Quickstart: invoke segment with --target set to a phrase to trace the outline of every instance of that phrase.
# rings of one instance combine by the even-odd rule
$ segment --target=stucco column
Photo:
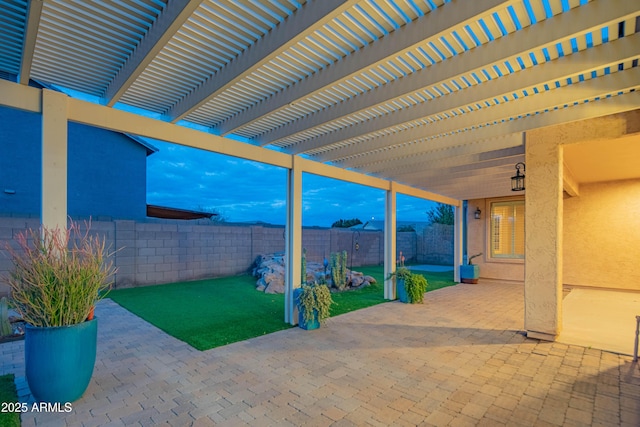
[[[65,229],[67,225],[67,172],[68,168],[67,145],[67,95],[47,89],[42,89],[42,157],[41,222],[45,227]]]
[[[395,291],[395,278],[387,279],[396,268],[396,205],[397,193],[393,182],[391,182],[390,189],[386,191],[385,200],[384,246],[384,299],[392,300],[396,298]]]
[[[293,155],[293,167],[288,171],[287,182],[287,214],[285,234],[286,237],[285,246],[285,321],[295,326],[298,322],[297,309],[293,299],[293,291],[301,286],[301,267],[302,245],[302,169],[299,164],[299,158]]]
[[[563,206],[562,192],[563,166],[562,148],[552,134],[543,129],[527,133],[525,160],[526,165],[525,228],[525,328],[529,337],[554,341],[560,332],[562,324],[562,252]]]

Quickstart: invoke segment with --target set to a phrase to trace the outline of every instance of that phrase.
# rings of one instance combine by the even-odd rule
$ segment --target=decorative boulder
[[[284,293],[285,286],[284,281],[285,271],[284,254],[270,254],[268,255],[259,255],[254,263],[254,267],[252,271],[253,276],[258,278],[256,284],[256,290],[267,293]],[[326,281],[331,287],[331,278],[330,269],[325,270],[323,263],[307,261],[306,281],[311,282],[319,282]],[[347,277],[347,286],[346,290],[355,289],[359,289],[377,282],[372,276],[365,276],[362,272],[351,271],[347,269],[346,273]]]

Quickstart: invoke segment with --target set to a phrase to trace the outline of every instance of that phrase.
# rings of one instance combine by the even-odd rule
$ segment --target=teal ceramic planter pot
[[[396,282],[396,293],[397,299],[404,303],[408,303],[409,301],[408,295],[406,291],[405,284],[405,280],[403,279],[397,279]]]
[[[479,266],[474,264],[470,265],[460,265],[460,275],[462,283],[478,284],[479,275]]]
[[[298,317],[299,323],[299,327],[303,329],[308,330],[319,329],[320,325],[318,318],[318,314],[317,310],[314,310],[314,314],[313,319],[306,322],[304,320],[304,316],[301,310],[299,308],[299,314],[298,312],[299,318]]]
[[[302,289],[298,288],[295,289],[293,294],[295,303],[297,305],[298,313],[298,326],[303,329],[308,330],[318,329],[320,327],[320,323],[318,319],[318,314],[317,309],[313,311],[314,315],[312,320],[305,322],[303,312],[300,306],[299,299],[300,294],[302,293]]]
[[[34,327],[27,324],[25,332],[25,356],[26,376],[29,387],[37,402],[62,403],[73,402],[82,396],[88,386],[92,376],[96,358],[97,334],[97,318],[76,325],[57,327]]]

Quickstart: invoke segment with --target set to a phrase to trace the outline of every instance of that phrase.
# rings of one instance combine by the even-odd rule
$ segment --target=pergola
[[[517,162],[527,162],[527,265],[524,289],[547,288],[548,293],[527,293],[525,327],[532,336],[552,339],[557,334],[561,286],[558,220],[563,191],[577,193],[580,179],[563,167],[562,144],[587,138],[612,139],[637,133],[640,78],[638,71],[640,3],[633,0],[306,0],[126,0],[109,2],[0,0],[0,105],[41,113],[43,151],[42,222],[47,225],[66,224],[67,122],[72,121],[276,165],[289,170],[288,188],[286,321],[294,323],[291,293],[300,274],[302,173],[313,173],[386,190],[385,273],[395,269],[395,200],[398,192],[456,206],[456,265],[461,263],[462,200],[511,195],[510,178]],[[27,86],[30,79],[64,92]],[[624,161],[613,173],[623,174],[633,167]],[[387,282],[384,297],[393,298],[394,288]],[[622,153],[623,158],[639,158],[640,151]]]

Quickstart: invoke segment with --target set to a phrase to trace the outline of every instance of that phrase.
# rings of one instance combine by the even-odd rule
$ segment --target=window
[[[524,235],[525,207],[524,200],[518,200],[516,201],[504,201],[491,203],[490,232],[491,239],[490,244],[491,258],[516,259],[524,259]]]

